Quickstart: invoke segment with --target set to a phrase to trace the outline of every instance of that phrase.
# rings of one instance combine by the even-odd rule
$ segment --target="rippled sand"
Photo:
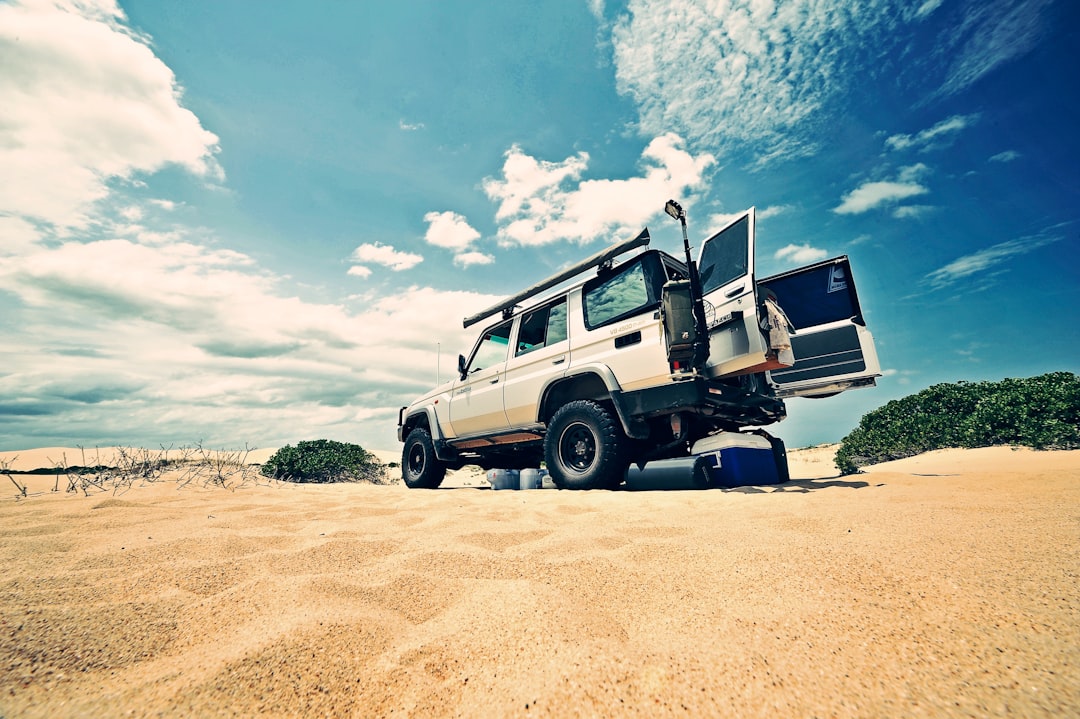
[[[0,716],[483,716],[1077,716],[1080,707],[1080,453],[995,449],[932,453],[840,478],[822,449],[793,454],[793,481],[781,486],[681,492],[495,492],[466,472],[435,492],[366,485],[251,485],[233,491],[164,481],[118,493],[52,494],[53,478],[29,478],[34,496],[16,501],[9,481],[0,503]]]

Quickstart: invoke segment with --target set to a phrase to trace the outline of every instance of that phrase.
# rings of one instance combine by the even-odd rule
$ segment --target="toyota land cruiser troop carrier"
[[[649,247],[648,229],[464,321],[465,328],[496,315],[498,320],[483,330],[468,356],[459,356],[457,376],[419,398],[399,412],[398,437],[403,443],[403,481],[411,488],[437,488],[448,470],[472,463],[486,469],[538,467],[543,460],[556,486],[569,489],[614,488],[621,483],[630,464],[689,455],[695,443],[716,432],[750,429],[770,439],[781,478],[788,477],[783,442],[758,429],[786,418],[785,397],[828,397],[850,389],[874,385],[880,371],[872,336],[865,325],[847,255],[759,280],[755,276],[755,211],[753,207],[703,243],[696,261],[691,258],[683,209],[672,200],[665,209],[682,222],[686,260]],[[549,292],[575,278],[577,283]]]

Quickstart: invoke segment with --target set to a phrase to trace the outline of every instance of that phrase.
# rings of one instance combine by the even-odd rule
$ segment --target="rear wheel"
[[[432,439],[428,430],[422,427],[417,427],[412,430],[407,437],[404,445],[402,457],[402,476],[406,485],[411,488],[436,488],[442,483],[447,467],[436,458]]]
[[[589,400],[576,400],[561,407],[551,419],[545,439],[545,456],[547,467],[555,484],[562,489],[589,489],[617,487],[623,480],[628,465],[626,441],[620,425],[611,412],[599,403]]]

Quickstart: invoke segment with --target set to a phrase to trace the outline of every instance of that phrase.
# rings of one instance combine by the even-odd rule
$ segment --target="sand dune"
[[[413,492],[399,485],[249,485],[233,491],[160,481],[119,493],[53,494],[49,477],[23,477],[38,494],[18,501],[0,494],[0,717],[157,716],[988,716],[1075,716],[1080,714],[1080,524],[1080,452],[1041,453],[1003,448],[935,453],[872,468],[865,474],[839,478],[821,448],[792,461],[793,482],[774,487],[672,492],[496,492],[467,485],[476,475],[456,474],[445,490]]]

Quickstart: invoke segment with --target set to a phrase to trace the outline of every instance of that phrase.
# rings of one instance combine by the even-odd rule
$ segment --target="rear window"
[[[699,272],[703,294],[707,294],[747,274],[749,263],[749,217],[744,217],[705,242],[699,262]]]
[[[657,306],[666,274],[664,267],[658,256],[653,253],[649,253],[634,261],[616,269],[611,275],[594,279],[584,287],[584,303],[585,324],[588,329],[594,329],[641,313]]]

